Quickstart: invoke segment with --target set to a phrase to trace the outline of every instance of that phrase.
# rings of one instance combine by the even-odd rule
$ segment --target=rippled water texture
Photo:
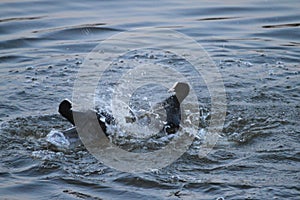
[[[300,67],[299,63],[300,47],[300,5],[299,1],[264,1],[260,0],[238,1],[123,1],[21,1],[0,1],[0,123],[0,199],[193,199],[300,199],[300,173],[299,168],[300,154],[299,141],[300,129]],[[203,46],[217,66],[222,75],[226,91],[227,103],[226,121],[218,142],[210,154],[203,158],[198,157],[199,146],[202,142],[201,137],[197,138],[188,151],[170,166],[150,172],[135,174],[120,172],[97,161],[82,145],[71,148],[55,148],[47,142],[47,134],[52,130],[63,130],[71,126],[57,114],[57,106],[63,98],[72,98],[72,90],[76,75],[87,54],[100,42],[117,33],[128,30],[143,27],[170,28],[191,37]],[[151,57],[137,52],[133,57],[138,61],[145,62],[154,58],[161,64],[183,66],[184,70],[186,63],[163,53]],[[206,114],[210,111],[210,98],[205,85],[197,91],[203,109]],[[203,123],[209,123],[209,114]],[[125,56],[124,61],[133,59]]]

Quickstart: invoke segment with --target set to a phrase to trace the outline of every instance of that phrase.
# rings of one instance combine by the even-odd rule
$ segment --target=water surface
[[[299,1],[230,1],[171,1],[33,1],[1,1],[0,6],[0,117],[1,124],[0,135],[0,177],[0,196],[4,199],[201,199],[295,199],[300,197],[299,176],[300,147],[299,149],[300,84],[299,49],[300,41]],[[57,114],[57,106],[63,98],[72,98],[72,90],[76,75],[86,55],[100,42],[116,33],[142,27],[170,28],[191,37],[202,45],[216,64],[223,78],[227,97],[227,110],[226,121],[218,143],[206,158],[198,158],[198,146],[202,140],[197,140],[181,158],[166,168],[147,173],[131,174],[117,171],[99,162],[83,146],[71,149],[56,149],[51,147],[45,138],[52,129],[62,130],[71,126]],[[209,110],[210,99],[204,87],[200,95],[203,108]],[[158,62],[165,64],[186,65],[171,56],[163,59],[158,56]],[[135,56],[143,62],[148,59],[138,52]]]

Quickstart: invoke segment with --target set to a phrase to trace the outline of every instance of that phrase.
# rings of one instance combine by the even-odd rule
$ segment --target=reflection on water
[[[87,2],[75,1],[1,1],[0,6],[0,119],[1,123],[0,136],[0,155],[1,197],[9,199],[192,199],[280,199],[284,198],[295,199],[300,196],[299,179],[299,117],[300,113],[299,100],[300,75],[299,60],[299,1],[235,1],[227,2],[215,1],[192,1],[188,3],[181,1],[165,1],[161,2],[145,1],[91,1]],[[147,173],[135,174],[124,173],[107,167],[98,161],[81,145],[70,148],[56,148],[47,142],[47,134],[52,130],[63,130],[71,127],[57,113],[57,106],[63,98],[72,98],[72,89],[77,72],[87,54],[100,42],[112,35],[122,31],[141,27],[168,27],[190,36],[203,46],[217,65],[223,77],[227,95],[227,112],[226,121],[218,143],[209,155],[203,158],[198,157],[199,146],[202,142],[201,137],[197,138],[187,152],[173,164],[165,168]],[[204,128],[209,121],[210,98],[205,85],[198,90],[204,114],[202,123]],[[186,70],[186,63],[174,58],[157,58],[164,65],[176,64]],[[127,148],[135,148],[133,141]],[[137,61],[143,61],[144,57],[137,57]],[[144,145],[156,145],[155,141]]]

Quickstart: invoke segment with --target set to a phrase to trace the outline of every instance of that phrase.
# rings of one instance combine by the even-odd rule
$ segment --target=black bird
[[[74,117],[73,119],[72,103],[68,100],[66,99],[62,101],[59,106],[58,112],[71,123],[75,126]],[[101,113],[95,112],[97,116],[98,121],[104,133],[107,135],[106,130],[106,124],[113,124],[115,120],[114,119],[112,116],[105,112],[99,112]],[[103,119],[105,120],[100,120]]]
[[[169,97],[162,102],[156,105],[155,108],[160,106],[164,108],[166,112],[166,123],[164,124],[163,131],[168,134],[173,134],[177,132],[180,127],[181,116],[181,112],[180,105],[189,93],[189,84],[181,82],[176,82],[173,87],[168,91],[175,93]],[[68,100],[63,100],[60,104],[58,109],[59,113],[71,123],[75,126],[74,117],[73,119],[72,103]],[[100,125],[105,134],[107,135],[107,129],[106,124],[114,124],[115,120],[113,116],[105,112],[96,112],[97,118]],[[133,122],[143,116],[134,116],[128,121]]]
[[[163,100],[162,105],[166,111],[167,118],[167,122],[164,127],[164,131],[169,134],[172,134],[177,132],[180,126],[181,116],[181,112],[180,105],[189,93],[189,85],[185,83],[181,82],[178,82],[174,84],[174,85],[170,90],[169,88],[169,92],[173,92],[175,93],[164,101]]]

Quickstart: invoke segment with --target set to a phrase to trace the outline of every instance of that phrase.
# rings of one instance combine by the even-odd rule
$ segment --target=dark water
[[[242,1],[139,1],[0,1],[0,118],[1,124],[0,139],[0,199],[198,199],[300,199],[300,150],[299,146],[300,124],[300,67],[299,63],[300,43],[300,1],[251,1]],[[192,37],[204,47],[222,74],[227,96],[227,112],[225,124],[220,139],[210,154],[203,158],[199,158],[197,152],[197,142],[179,159],[171,165],[158,171],[136,174],[120,172],[102,164],[98,161],[82,146],[69,149],[53,149],[45,139],[48,133],[53,129],[62,130],[71,126],[57,114],[58,103],[65,98],[72,98],[72,90],[76,75],[86,55],[100,42],[114,34],[131,29],[142,27],[168,27]],[[209,98],[203,94],[203,107],[209,109]],[[176,63],[171,57],[168,61]]]

